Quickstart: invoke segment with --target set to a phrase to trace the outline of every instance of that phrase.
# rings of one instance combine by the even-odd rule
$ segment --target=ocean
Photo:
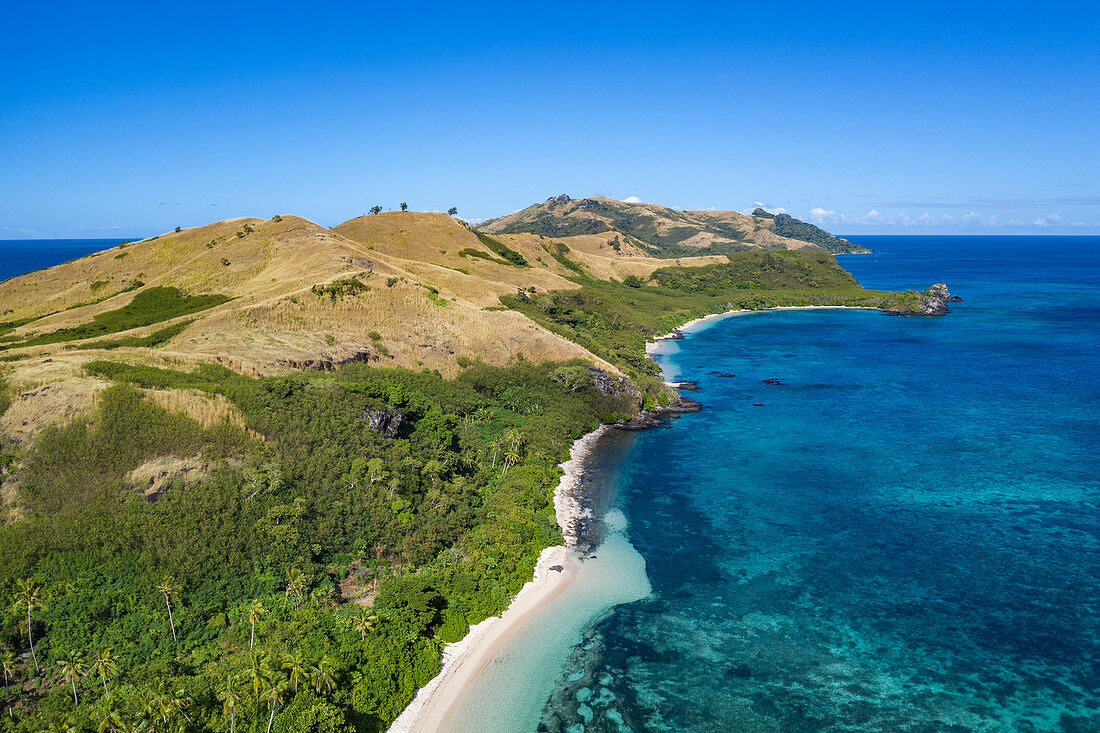
[[[1100,451],[1100,237],[854,237],[876,253],[838,258],[864,286],[887,289],[923,288],[942,278],[961,298],[943,318],[893,317],[875,311],[805,310],[730,315],[664,344],[659,360],[669,378],[697,380],[704,410],[610,447],[616,470],[606,478],[617,524],[644,562],[652,593],[604,612],[571,649],[537,730],[570,733],[625,731],[1100,731]]]
[[[113,247],[126,240],[122,238],[116,239],[62,239],[40,240],[0,240],[0,281],[36,270],[53,266],[85,255],[97,251]]]

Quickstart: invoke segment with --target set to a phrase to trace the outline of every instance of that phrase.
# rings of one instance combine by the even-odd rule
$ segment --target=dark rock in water
[[[641,430],[665,426],[669,419],[676,418],[685,413],[699,412],[703,407],[701,403],[686,397],[681,396],[668,406],[649,411],[643,411],[629,420],[620,422],[613,426],[624,431]]]
[[[699,388],[696,382],[692,381],[683,381],[676,383],[670,383],[674,388],[679,389],[691,391],[699,391]]]
[[[719,374],[720,379],[721,378],[731,378],[736,377],[736,374],[723,372]]]
[[[563,570],[563,566],[559,565],[549,566],[549,570],[557,572],[562,572]]]
[[[745,665],[737,665],[726,670],[725,676],[729,678],[744,679],[751,677],[751,669]]]
[[[368,428],[388,438],[394,437],[397,433],[404,421],[404,415],[401,411],[390,408],[384,408],[376,410],[367,410],[361,418],[368,420]]]

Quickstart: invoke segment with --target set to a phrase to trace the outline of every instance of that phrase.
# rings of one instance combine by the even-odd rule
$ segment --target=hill
[[[150,237],[0,283],[0,562],[0,646],[9,683],[4,730],[189,729],[214,733],[252,722],[280,731],[381,732],[439,668],[440,643],[458,640],[471,625],[501,612],[530,575],[541,549],[563,542],[551,497],[573,440],[603,424],[624,422],[677,398],[645,355],[645,342],[698,316],[734,309],[798,305],[847,305],[916,313],[928,298],[941,306],[947,291],[888,293],[865,290],[818,246],[659,260],[631,237],[612,231],[556,238],[534,233],[488,234],[440,213],[390,212],[356,218],[330,229],[293,216],[235,219]]]
[[[788,250],[815,247],[837,254],[869,252],[866,248],[829,234],[811,224],[794,219],[786,214],[774,215],[758,208],[751,216],[732,211],[680,211],[650,203],[630,203],[603,197],[573,199],[564,194],[512,214],[480,223],[478,229],[493,234],[528,232],[555,237],[616,233],[632,245],[654,257],[678,257],[752,250]]]

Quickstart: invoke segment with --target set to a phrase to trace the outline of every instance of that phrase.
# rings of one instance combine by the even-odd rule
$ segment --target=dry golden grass
[[[187,370],[205,362],[218,363],[250,376],[283,373],[306,365],[323,366],[364,358],[376,365],[437,369],[447,376],[459,372],[458,357],[502,365],[520,353],[530,360],[585,358],[613,371],[613,367],[515,312],[498,310],[499,296],[534,287],[537,291],[574,288],[573,273],[552,258],[546,248],[558,240],[570,247],[569,256],[594,277],[620,279],[628,275],[646,276],[659,267],[675,263],[704,265],[723,258],[652,259],[623,238],[618,252],[610,246],[611,234],[553,240],[529,234],[500,235],[499,239],[525,256],[531,267],[516,267],[457,253],[464,248],[489,251],[464,223],[442,214],[393,212],[354,219],[330,230],[298,217],[284,216],[281,220],[233,219],[133,243],[0,283],[0,311],[4,320],[45,316],[16,330],[15,334],[43,333],[87,323],[96,313],[124,306],[135,294],[117,292],[134,278],[152,286],[177,286],[189,294],[223,293],[234,300],[184,318],[195,321],[160,349],[122,348],[106,351],[90,347],[95,340],[10,349],[4,355],[18,360],[0,366],[17,395],[0,426],[7,435],[22,441],[45,425],[63,422],[87,410],[106,383],[83,374],[82,363],[102,358]],[[157,403],[206,423],[225,418],[242,425],[228,404],[183,391],[152,394]],[[312,294],[311,287],[354,276],[370,287],[366,292],[334,300]],[[142,337],[175,321],[166,321],[116,335]],[[254,231],[238,238],[246,224]]]
[[[164,390],[145,390],[146,396],[150,401],[166,410],[186,415],[206,428],[222,422],[228,422],[245,429],[244,416],[232,402],[220,394],[210,395],[197,390],[168,389]]]
[[[127,480],[147,496],[152,496],[160,492],[169,479],[176,478],[188,483],[202,479],[208,474],[209,466],[198,457],[185,458],[172,456],[161,456],[146,462],[134,469],[126,475]]]

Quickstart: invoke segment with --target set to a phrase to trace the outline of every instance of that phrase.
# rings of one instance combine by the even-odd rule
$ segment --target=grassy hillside
[[[0,728],[21,733],[43,730],[247,730],[352,732],[382,731],[439,667],[439,647],[464,635],[469,625],[501,611],[530,574],[538,551],[561,540],[550,503],[560,463],[575,437],[669,398],[644,352],[645,340],[695,317],[734,308],[795,304],[904,305],[921,295],[867,292],[819,248],[672,259],[650,258],[640,240],[616,231],[553,238],[536,233],[485,234],[442,214],[395,212],[356,218],[330,230],[296,217],[230,220],[132,243],[0,284],[0,490],[6,519],[0,526],[0,653],[10,681]]]
[[[482,223],[478,229],[493,234],[529,232],[551,237],[563,237],[617,233],[627,242],[656,257],[678,257],[757,250],[789,250],[810,247],[824,249],[833,253],[862,252],[864,248],[828,234],[813,226],[784,215],[777,217],[759,209],[751,217],[732,211],[680,211],[649,203],[629,203],[603,197],[573,199],[563,195],[529,207],[519,212]]]

